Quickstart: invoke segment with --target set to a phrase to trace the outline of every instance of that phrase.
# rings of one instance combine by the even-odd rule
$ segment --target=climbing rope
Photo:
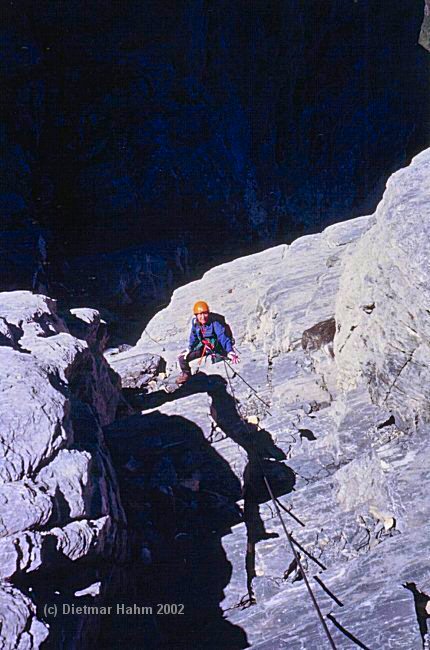
[[[146,328],[145,327],[142,334],[146,334],[149,338],[152,341],[158,345],[162,350],[163,351],[165,351],[165,347],[158,341],[151,336],[148,332]]]
[[[227,362],[226,359],[223,359],[225,366],[227,366],[231,369],[234,374],[233,376],[236,375],[250,388],[258,399],[265,405],[267,409],[269,409],[270,407],[258,394],[256,390],[233,368],[230,363]],[[267,414],[271,415],[271,413],[267,410]]]
[[[313,592],[299,556],[294,546],[293,540],[287,528],[277,501],[265,472],[259,453],[255,446],[249,424],[242,414],[240,405],[235,395],[230,376],[227,369],[228,363],[224,360],[224,366],[227,379],[232,396],[236,403],[239,415],[247,428],[250,439],[254,446],[257,460],[259,464],[262,473],[263,479],[280,522],[292,551],[295,560],[301,572],[307,589],[328,640],[332,649],[336,650],[335,644]]]

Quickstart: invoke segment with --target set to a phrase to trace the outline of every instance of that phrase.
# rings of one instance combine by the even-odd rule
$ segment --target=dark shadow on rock
[[[165,403],[170,402],[196,394],[201,393],[208,393],[212,390],[222,386],[225,390],[226,383],[222,376],[218,375],[207,375],[203,372],[198,372],[191,377],[187,382],[171,392],[166,392],[165,388],[175,388],[174,381],[161,381],[159,385],[164,387],[149,393],[143,393],[140,391],[127,390],[127,398],[133,407],[142,411],[157,408]]]
[[[236,503],[242,496],[241,485],[228,464],[209,443],[198,426],[186,418],[154,412],[122,419],[104,429],[119,481],[121,494],[128,521],[132,563],[125,570],[125,588],[118,598],[118,602],[145,603],[153,608],[155,628],[143,629],[139,618],[134,617],[132,628],[128,617],[111,618],[104,627],[100,643],[116,649],[126,645],[131,648],[230,648],[234,650],[249,647],[242,629],[225,620],[219,605],[231,576],[231,566],[226,557],[221,542],[222,536],[230,531],[232,526],[242,521],[242,514]],[[159,606],[165,603],[180,606],[180,611],[155,615]]]
[[[218,426],[228,436],[238,444],[243,447],[250,457],[257,452],[262,458],[271,458],[275,460],[285,460],[285,453],[275,445],[269,432],[255,425],[244,421],[238,412],[236,399],[227,392],[227,381],[220,375],[206,375],[203,371],[194,375],[187,383],[180,387],[172,393],[168,393],[164,390],[160,390],[144,395],[135,395],[133,406],[145,410],[159,407],[163,404],[187,397],[199,393],[206,393],[212,398],[211,414]]]
[[[63,493],[57,485],[55,490],[55,494],[52,500],[53,504],[53,510],[50,517],[48,521],[44,526],[39,528],[41,530],[48,530],[55,526],[60,526],[65,524],[65,522],[71,522],[70,512],[71,513],[70,505],[66,500]]]
[[[259,504],[272,500],[263,477],[267,478],[275,497],[291,492],[295,483],[295,476],[292,470],[279,462],[260,459],[254,454],[245,468],[243,480],[244,508],[244,517],[247,533],[246,566],[248,598],[241,604],[247,606],[255,603],[252,581],[256,575],[255,564],[255,545],[260,541],[279,537],[278,533],[267,531],[260,514]]]
[[[413,594],[416,616],[423,644],[423,648],[425,647],[426,639],[427,633],[428,635],[427,623],[430,616],[427,609],[430,601],[430,597],[425,593],[420,591],[417,587],[415,583],[412,582],[403,584],[403,587],[409,590]]]
[[[298,429],[299,434],[301,439],[306,439],[309,441],[314,441],[317,439],[312,431],[308,429]]]
[[[103,615],[96,615],[93,610],[79,610],[79,608],[100,608],[108,605],[105,593],[115,593],[118,589],[122,569],[109,559],[100,557],[84,558],[74,561],[65,556],[57,547],[58,541],[56,535],[45,535],[41,551],[42,565],[36,573],[26,573],[17,575],[12,582],[35,603],[38,618],[48,624],[50,629],[48,638],[42,645],[43,650],[74,650],[78,647],[87,648],[96,647],[98,637],[107,617]],[[85,589],[100,582],[100,594],[95,596],[87,595],[76,597],[75,593]]]
[[[291,492],[295,483],[295,476],[292,470],[280,462],[286,458],[285,452],[274,444],[271,434],[267,431],[254,424],[247,422],[241,417],[235,398],[227,392],[225,381],[218,381],[208,392],[212,399],[211,414],[219,428],[227,435],[244,448],[248,455],[249,461],[245,469],[243,479],[244,517],[247,533],[246,563],[247,587],[247,596],[241,602],[241,606],[251,606],[255,601],[252,582],[256,575],[255,566],[255,546],[259,541],[278,537],[277,533],[267,531],[260,514],[259,505],[271,500],[266,484],[265,479],[268,481],[275,497]]]
[[[226,557],[221,542],[221,537],[231,531],[231,526],[244,521],[248,537],[246,560],[248,594],[252,597],[252,581],[255,575],[255,543],[278,535],[266,531],[258,506],[270,499],[263,478],[263,471],[268,478],[276,496],[290,492],[294,484],[294,473],[279,461],[285,459],[285,453],[275,445],[269,432],[241,419],[236,400],[227,392],[227,384],[223,377],[199,372],[186,384],[169,394],[162,390],[138,396],[139,408],[148,409],[198,393],[207,393],[212,399],[211,413],[218,427],[247,452],[249,462],[244,475],[244,489],[227,463],[209,442],[196,424],[181,416],[167,416],[157,411],[124,418],[104,428],[105,438],[110,449],[119,481],[122,500],[128,520],[132,562],[125,572],[127,587],[120,597],[131,605],[143,601],[155,608],[158,603],[183,604],[183,614],[157,616],[156,626],[148,637],[147,632],[138,625],[131,629],[127,620],[112,619],[104,628],[102,642],[119,648],[126,638],[128,647],[192,648],[247,648],[248,644],[244,631],[225,620],[219,604],[224,596],[224,590],[231,578],[231,566]],[[244,496],[244,513],[240,512],[236,502]]]
[[[278,462],[264,459],[260,461],[252,460],[247,464],[244,473],[244,496],[248,496],[256,503],[261,504],[270,501],[271,499],[264,480],[264,475],[267,479],[275,497],[290,493],[295,485],[295,473],[288,467]]]
[[[285,452],[274,444],[271,434],[266,430],[244,420],[239,413],[237,401],[228,391],[226,379],[219,375],[207,375],[200,371],[184,385],[171,394],[167,394],[162,390],[143,397],[143,403],[148,408],[201,392],[206,392],[211,398],[211,414],[217,425],[224,433],[242,447],[247,453],[249,460],[243,476],[244,520],[247,531],[247,543],[245,564],[247,577],[247,594],[241,602],[241,606],[249,606],[255,602],[252,586],[252,582],[255,576],[255,544],[261,540],[278,537],[278,533],[267,532],[260,514],[259,505],[271,500],[263,476],[268,480],[275,497],[291,492],[295,483],[295,476],[293,471],[278,461],[286,459]]]

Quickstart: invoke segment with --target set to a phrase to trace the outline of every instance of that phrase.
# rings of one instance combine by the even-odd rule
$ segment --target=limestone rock
[[[77,332],[81,338],[73,337],[64,321],[57,315],[55,300],[23,291],[0,294],[0,427],[0,579],[14,580],[25,573],[32,573],[36,585],[39,570],[43,569],[45,575],[57,571],[62,562],[101,556],[107,559],[122,557],[125,549],[124,528],[125,520],[109,455],[104,442],[101,425],[113,421],[121,397],[118,377],[103,358],[98,334],[100,322],[99,314],[92,310],[81,310],[74,316],[86,325]],[[48,628],[36,618],[34,604],[17,589],[0,586],[0,614],[3,640],[6,630],[8,648],[38,648],[48,633]]]
[[[67,327],[57,313],[55,300],[45,296],[31,293],[27,291],[12,291],[0,293],[0,313],[2,318],[14,332],[14,339],[16,344],[20,340],[21,346],[25,347],[25,341],[34,336],[41,337],[47,337],[62,332],[67,332]]]
[[[336,329],[336,326],[334,318],[318,323],[312,327],[304,331],[302,335],[302,346],[304,350],[316,350],[326,345],[328,345],[333,341]]]
[[[102,320],[98,311],[90,308],[74,308],[70,310],[70,315],[66,318],[69,330],[72,335],[78,338],[86,340],[90,348],[103,351],[106,346],[108,336],[106,322]]]
[[[421,28],[419,39],[419,44],[427,50],[430,51],[430,4],[429,0],[425,0],[424,17],[423,22]]]
[[[134,350],[117,353],[105,353],[105,357],[111,367],[121,378],[121,382],[122,388],[141,389],[145,388],[152,379],[159,374],[163,366],[162,358],[158,355],[141,352]]]
[[[0,481],[5,482],[19,480],[37,470],[41,463],[51,456],[63,446],[73,442],[73,433],[70,421],[70,400],[55,388],[49,380],[49,375],[30,354],[25,354],[2,346],[0,350],[0,405],[3,445],[3,455],[0,461]]]
[[[213,310],[225,315],[232,328],[242,361],[238,369],[207,360],[185,386],[170,396],[151,385],[141,396],[142,414],[114,421],[119,387],[97,348],[96,315],[85,311],[74,315],[85,323],[78,339],[53,318],[54,306],[39,297],[25,325],[9,304],[3,312],[2,416],[5,445],[0,504],[26,502],[15,522],[6,508],[0,545],[0,576],[4,579],[83,559],[114,559],[122,555],[124,517],[100,423],[112,449],[139,553],[148,562],[162,561],[170,586],[195,603],[202,587],[210,591],[206,573],[181,557],[205,560],[209,530],[220,579],[211,593],[218,615],[220,604],[229,625],[246,633],[247,643],[257,648],[323,648],[327,643],[299,573],[287,571],[294,561],[254,460],[258,452],[302,554],[304,567],[338,647],[346,647],[352,636],[366,647],[422,648],[414,594],[402,585],[411,585],[423,596],[430,581],[427,553],[429,539],[428,368],[429,228],[428,223],[430,150],[392,177],[376,214],[332,226],[325,231],[212,269],[197,281],[176,290],[168,307],[154,316],[136,347],[119,354],[105,354],[127,382],[147,382],[136,376],[148,360],[147,376],[158,370],[161,351],[169,374],[188,338],[191,308],[196,299],[205,298]],[[72,590],[75,595],[99,580],[92,575]],[[172,570],[181,566],[181,580],[171,581]],[[334,336],[335,358],[324,350]],[[186,514],[179,530],[176,505]],[[163,524],[171,535],[163,546]],[[242,607],[245,594],[254,607]],[[33,616],[27,612],[27,628]]]
[[[88,492],[91,488],[91,456],[88,452],[75,449],[61,449],[50,464],[43,467],[37,476],[37,481],[38,485],[43,487],[52,498],[55,498],[57,490],[59,491],[69,508],[69,517],[74,518],[83,517],[88,511]]]
[[[179,418],[198,428],[212,448],[244,483],[244,519],[220,540],[230,569],[221,606],[229,623],[246,632],[247,642],[255,648],[322,648],[328,645],[302,580],[283,579],[294,558],[284,542],[284,531],[265,493],[258,495],[259,538],[252,529],[249,516],[255,446],[270,460],[267,471],[276,486],[283,472],[294,478],[288,487],[281,483],[279,500],[291,515],[287,524],[300,546],[304,566],[324,615],[331,611],[328,621],[337,647],[347,647],[353,635],[364,647],[384,647],[388,639],[393,648],[422,648],[422,639],[413,595],[401,585],[411,583],[423,594],[430,579],[427,557],[430,508],[428,498],[428,396],[429,286],[429,150],[417,156],[409,167],[393,175],[375,215],[332,226],[319,235],[314,235],[214,268],[197,281],[175,291],[169,306],[153,317],[134,352],[162,353],[172,373],[177,355],[188,339],[191,308],[196,299],[205,298],[214,311],[224,314],[232,328],[242,360],[238,370],[253,388],[248,387],[231,369],[227,379],[223,363],[206,363],[174,397],[163,400],[156,390],[142,401],[143,417],[153,417],[154,403],[163,416]],[[133,463],[123,462],[138,485],[142,466],[136,452]],[[184,486],[176,465],[171,459],[169,487]],[[121,421],[115,425],[116,445],[121,441]],[[324,350],[334,337],[335,358]],[[418,418],[420,427],[403,426]],[[155,418],[151,435],[158,432]],[[240,606],[256,599],[252,607]],[[198,540],[198,532],[188,532]]]
[[[410,166],[394,174],[389,180],[385,194],[376,212],[376,224],[363,236],[351,258],[347,261],[342,277],[336,305],[336,320],[339,328],[335,338],[335,351],[340,384],[345,390],[364,380],[368,384],[372,399],[398,414],[406,426],[416,426],[416,420],[430,420],[430,411],[428,407],[430,399],[429,384],[430,351],[428,344],[430,337],[429,303],[430,299],[429,279],[430,231],[430,151],[426,150],[414,158]]]
[[[36,607],[32,601],[17,589],[6,583],[0,582],[0,620],[2,648],[5,650],[12,650],[18,648],[21,650],[38,650],[43,642],[47,639],[49,632],[48,626],[36,618]]]
[[[18,481],[11,483],[5,483],[0,486],[0,538],[17,532],[46,524],[50,517],[52,510],[52,502],[48,495],[32,482],[27,479],[26,481]]]

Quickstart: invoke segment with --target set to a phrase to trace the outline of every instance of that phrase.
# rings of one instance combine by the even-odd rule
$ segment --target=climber
[[[225,322],[223,317],[217,314],[211,313],[208,304],[204,301],[197,301],[193,308],[194,316],[189,341],[189,347],[179,355],[178,360],[181,371],[181,373],[175,382],[180,385],[185,383],[191,376],[190,361],[197,359],[201,359],[205,356],[210,355],[216,355],[222,358],[228,358],[234,365],[240,361],[238,354],[233,350],[234,340],[230,328]]]

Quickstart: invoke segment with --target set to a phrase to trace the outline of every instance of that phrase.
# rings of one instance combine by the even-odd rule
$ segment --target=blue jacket
[[[202,339],[206,339],[215,344],[215,350],[219,349],[219,345],[226,353],[232,352],[233,348],[232,340],[226,333],[225,327],[219,322],[214,319],[213,321],[209,315],[209,320],[206,326],[201,326],[198,322],[196,318],[193,318],[192,326],[189,341],[189,348],[192,350],[202,346]]]

